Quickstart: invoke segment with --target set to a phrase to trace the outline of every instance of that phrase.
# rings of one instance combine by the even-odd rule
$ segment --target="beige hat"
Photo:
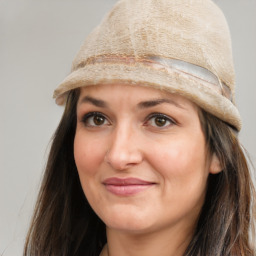
[[[220,9],[211,0],[120,0],[113,8],[98,27],[88,36],[73,62],[72,71],[53,93],[58,105],[65,104],[67,92],[78,87],[101,84],[118,83],[152,87],[183,95],[207,111],[240,130],[241,126],[240,115],[234,103],[234,88],[235,82],[230,35],[227,23]]]

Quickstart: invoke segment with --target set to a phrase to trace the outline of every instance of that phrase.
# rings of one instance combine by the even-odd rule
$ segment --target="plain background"
[[[70,71],[71,62],[88,33],[100,22],[105,14],[117,0],[0,0],[0,130],[0,255],[9,256],[22,255],[22,250],[32,211],[50,145],[50,139],[60,119],[63,109],[55,105],[52,95],[54,89]],[[256,51],[256,0],[216,0],[217,4],[222,8],[230,26],[232,37],[234,58],[237,77],[237,91],[236,96],[243,122],[243,127],[239,138],[249,152],[254,163],[256,162]]]

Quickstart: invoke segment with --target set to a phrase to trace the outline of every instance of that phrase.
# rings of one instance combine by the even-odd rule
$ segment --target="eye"
[[[155,113],[157,114],[154,114],[150,115],[146,123],[146,125],[150,125],[150,126],[162,128],[167,127],[171,125],[173,125],[177,123],[172,119],[163,114]]]
[[[82,121],[83,122],[85,126],[94,127],[106,125],[109,125],[109,122],[106,117],[102,114],[98,112],[91,112],[83,116]]]

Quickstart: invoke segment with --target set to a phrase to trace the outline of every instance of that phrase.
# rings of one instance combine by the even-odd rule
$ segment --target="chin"
[[[150,230],[154,223],[150,215],[147,215],[147,214],[137,210],[133,210],[132,211],[131,206],[128,206],[125,212],[125,209],[114,211],[105,212],[104,216],[100,216],[100,217],[105,224],[106,224],[107,228],[113,229],[120,230],[133,233],[140,233],[144,231]]]

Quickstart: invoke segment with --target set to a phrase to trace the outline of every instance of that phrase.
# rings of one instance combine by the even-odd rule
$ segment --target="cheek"
[[[97,195],[97,187],[98,185],[96,181],[98,180],[98,173],[99,167],[102,161],[102,150],[100,146],[101,144],[97,143],[94,140],[87,136],[82,132],[77,132],[75,136],[74,143],[74,156],[77,169],[81,185],[83,190],[86,197],[89,202],[96,202],[100,199],[95,196],[95,192]]]
[[[104,153],[102,147],[101,148],[102,143],[100,143],[95,139],[90,139],[86,136],[84,136],[82,132],[77,132],[75,137],[74,144],[74,155],[75,161],[78,171],[80,178],[83,176],[94,176],[97,171],[97,165],[98,167],[101,163],[104,157]]]
[[[169,186],[176,187],[182,189],[186,187],[186,191],[192,191],[195,189],[204,189],[208,175],[207,167],[206,162],[206,155],[204,143],[203,139],[193,141],[187,138],[188,139],[176,140],[171,143],[167,143],[163,146],[158,148],[158,150],[155,149],[151,152],[155,152],[151,155],[152,163],[154,168],[163,178]]]
[[[208,175],[205,158],[205,149],[201,146],[205,144],[193,144],[175,143],[171,147],[167,147],[165,151],[158,155],[155,155],[155,170],[157,170],[164,184],[162,188],[162,198],[164,205],[170,205],[166,211],[170,216],[174,211],[179,216],[183,216],[192,214],[192,216],[197,216],[202,206],[204,201]],[[162,161],[157,162],[157,160],[162,154]]]
[[[99,192],[101,188],[100,178],[101,176],[101,166],[104,162],[105,152],[102,141],[100,142],[98,138],[92,136],[88,136],[82,132],[77,132],[74,141],[74,155],[75,161],[77,168],[80,181],[83,191],[88,201],[91,206],[96,212],[101,213],[101,208],[98,206],[101,206],[103,201],[102,195]]]

